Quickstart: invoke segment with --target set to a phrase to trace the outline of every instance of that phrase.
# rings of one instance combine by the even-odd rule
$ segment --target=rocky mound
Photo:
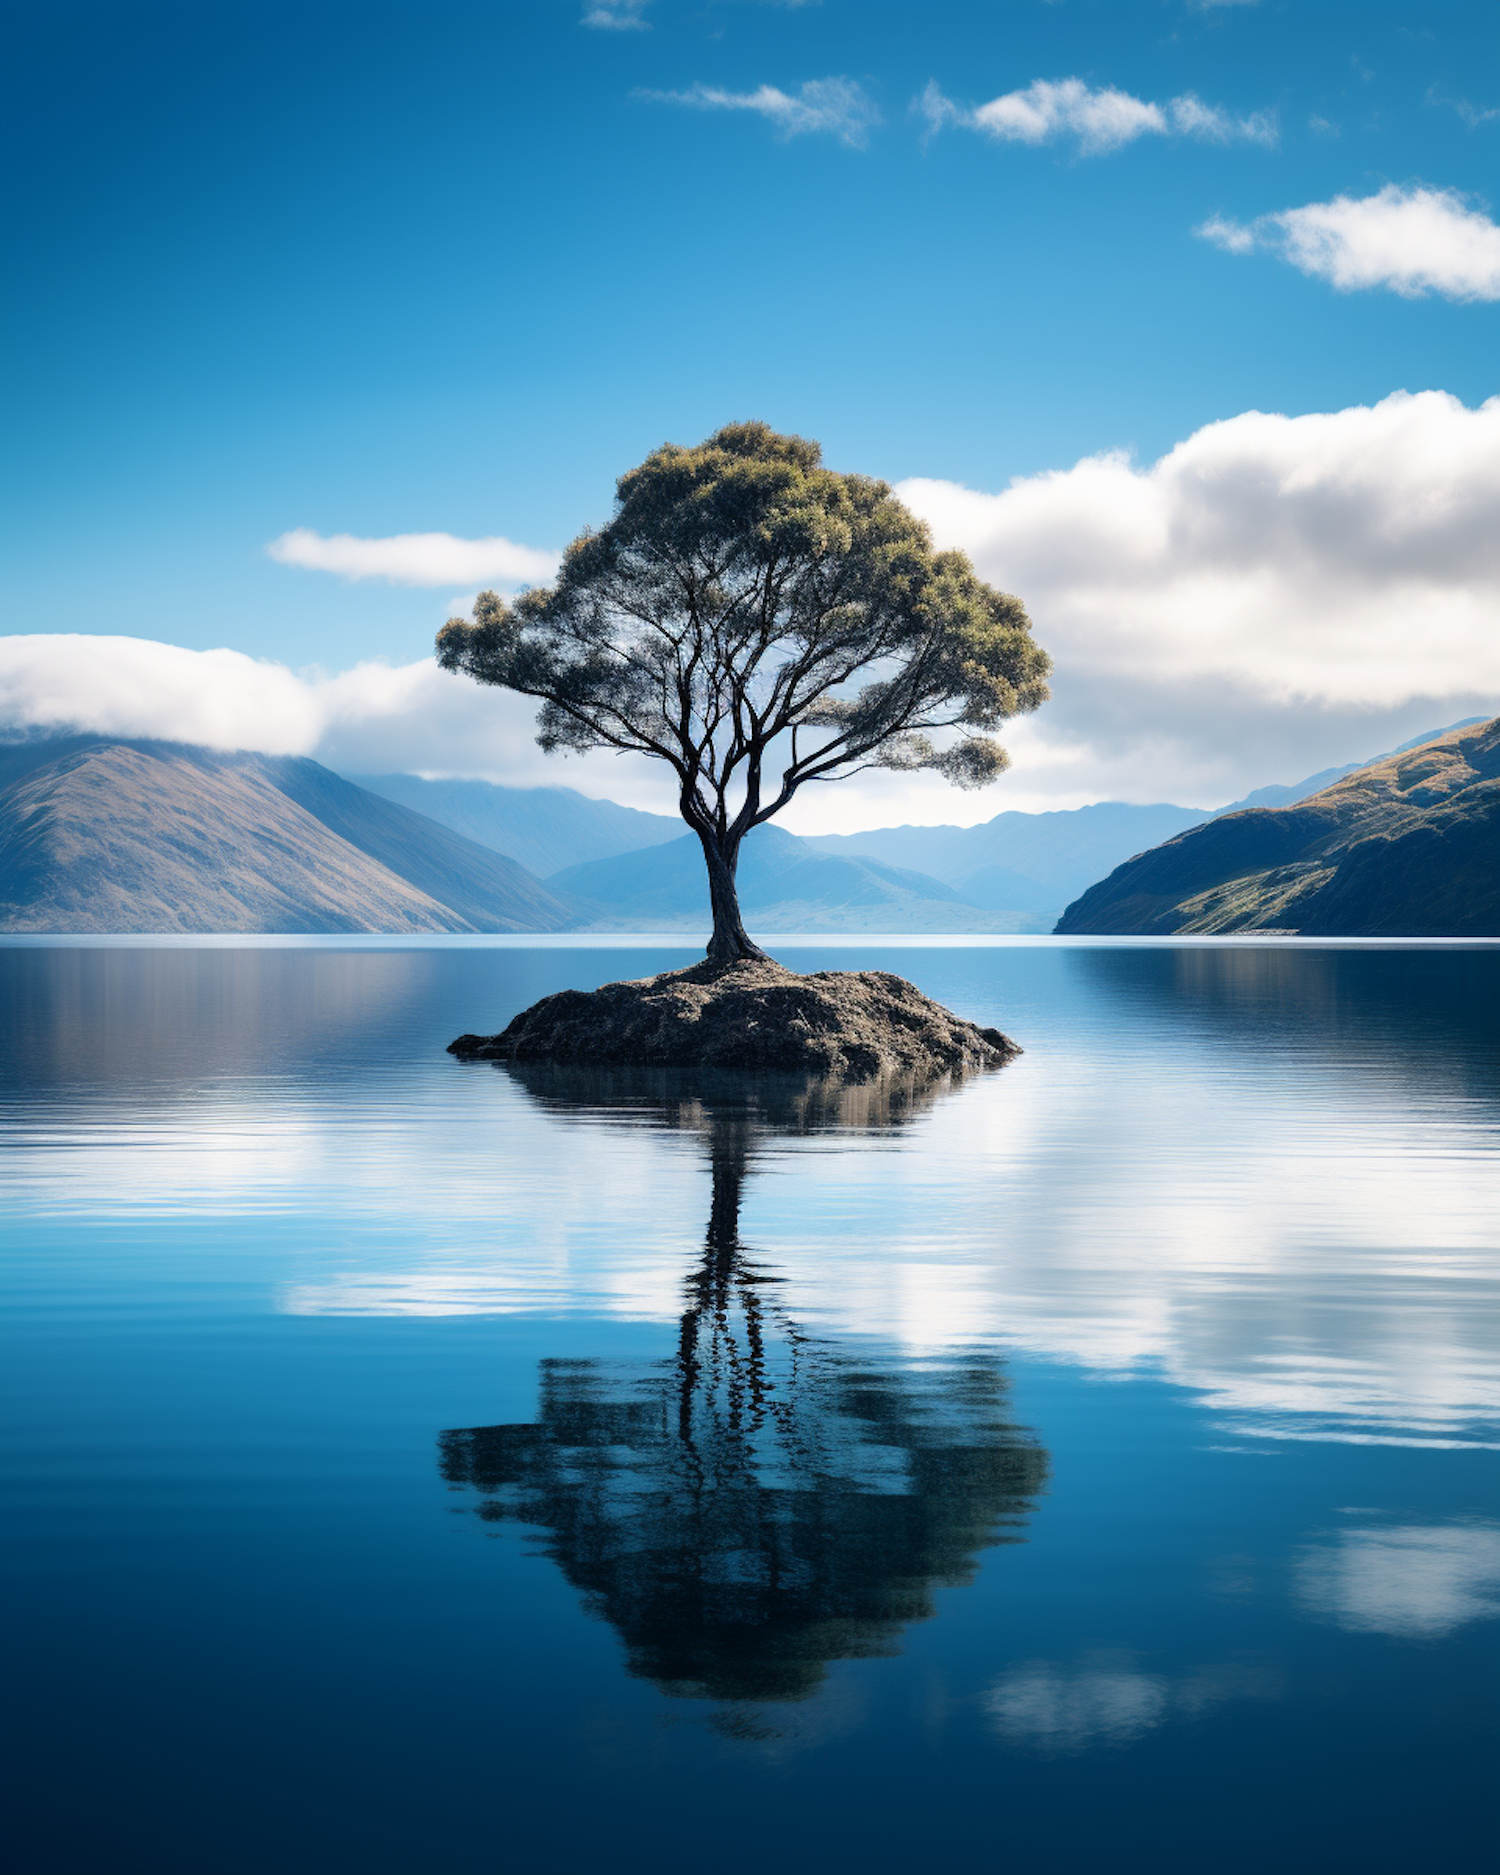
[[[769,1072],[809,1072],[828,1078],[863,1079],[892,1072],[953,1073],[1003,1065],[1022,1051],[1000,1031],[966,1022],[894,974],[876,971],[799,974],[768,960],[721,965],[707,962],[647,979],[608,984],[593,992],[564,991],[538,1001],[496,1036],[461,1035],[448,1051],[466,1059],[728,1068]]]

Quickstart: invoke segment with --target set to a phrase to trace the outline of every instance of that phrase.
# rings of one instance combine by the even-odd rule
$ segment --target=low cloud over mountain
[[[1053,809],[1105,798],[1215,805],[1268,781],[1367,756],[1442,721],[1493,713],[1500,696],[1500,533],[1500,397],[1474,410],[1442,392],[1422,392],[1336,412],[1293,417],[1253,412],[1204,427],[1150,466],[1117,452],[1018,480],[996,494],[927,478],[899,486],[942,544],[966,548],[985,577],[1023,595],[1057,667],[1052,704],[1006,732],[1015,766],[999,790],[963,797],[928,777],[865,775],[836,789],[804,791],[787,822],[798,831],[835,830],[898,821],[984,821],[1002,808]],[[663,812],[674,808],[666,779],[644,762],[605,755],[549,760],[534,747],[530,704],[441,674],[431,660],[298,672],[227,649],[192,651],[143,639],[41,633],[0,640],[0,724],[13,731],[84,731],[315,756],[344,771],[471,774],[518,786],[560,784]],[[363,566],[380,563],[379,542],[362,542]]]
[[[1122,453],[1086,459],[1070,470],[1020,478],[996,495],[928,479],[901,484],[901,496],[930,522],[940,543],[966,548],[985,577],[1024,596],[1057,667],[1052,705],[1008,734],[1019,784],[1058,795],[1214,802],[1240,795],[1249,777],[1354,758],[1387,737],[1393,742],[1434,720],[1491,712],[1500,691],[1500,644],[1492,625],[1500,600],[1500,397],[1475,410],[1442,393],[1397,394],[1374,406],[1296,417],[1251,412],[1201,429],[1154,465],[1138,466]]]

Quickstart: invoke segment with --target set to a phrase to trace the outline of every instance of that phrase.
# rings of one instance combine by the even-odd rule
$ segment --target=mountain
[[[0,747],[0,929],[62,932],[189,931],[518,931],[558,929],[576,922],[577,910],[516,863],[403,807],[374,796],[307,759],[219,753],[187,745],[77,737]]]
[[[408,774],[355,775],[347,778],[365,790],[418,812],[473,841],[506,855],[543,879],[568,866],[682,838],[684,825],[679,816],[650,814],[606,800],[596,800],[567,788],[513,788],[476,780],[428,780]]]
[[[572,921],[573,911],[524,866],[480,843],[465,838],[419,813],[370,793],[307,758],[254,757],[276,786],[326,827],[418,889],[459,914],[476,931],[556,929]]]
[[[1122,861],[1207,818],[1204,810],[1165,804],[1142,806],[1108,801],[1077,809],[1040,813],[1004,812],[977,826],[902,826],[846,835],[806,836],[808,844],[826,853],[861,857],[893,866],[915,868],[954,888],[966,900],[985,909],[1046,917],[1048,926],[1069,901]]]
[[[854,854],[923,871],[954,887],[968,902],[985,909],[1046,918],[1048,929],[1065,906],[1126,861],[1192,827],[1251,806],[1279,807],[1300,801],[1359,769],[1431,741],[1448,730],[1432,730],[1382,755],[1321,772],[1294,784],[1271,784],[1224,808],[1209,810],[1162,804],[1097,803],[1077,809],[1034,813],[1007,811],[975,827],[909,825],[845,835],[805,836],[809,843],[828,853]],[[1481,718],[1448,727],[1463,728]]]
[[[699,930],[709,922],[701,850],[679,822],[560,789],[522,789],[381,775],[367,788],[304,758],[219,753],[185,745],[84,736],[0,745],[0,931],[410,931]],[[1376,863],[1410,869],[1401,916],[1467,932],[1486,919],[1484,869],[1461,875],[1473,903],[1466,912],[1417,878],[1432,838],[1455,867],[1488,797],[1482,744],[1463,726],[1354,771],[1296,806],[1227,811],[1216,821],[1191,808],[1110,803],[1046,814],[1003,813],[978,827],[894,827],[856,835],[799,837],[774,827],[759,828],[743,849],[739,882],[746,919],[758,931],[1040,932],[1050,930],[1334,929],[1316,920],[1377,917],[1348,896]],[[1468,782],[1426,801],[1404,783],[1362,779],[1450,744],[1480,751]],[[1313,812],[1288,831],[1287,813]],[[1313,892],[1309,869],[1330,875]]]
[[[867,859],[825,854],[808,841],[773,826],[762,826],[748,837],[741,851],[737,879],[744,918],[754,931],[820,930],[930,932],[987,932],[1046,928],[1038,920],[1018,921],[973,907],[952,888],[928,876]],[[670,843],[565,869],[548,881],[551,887],[591,907],[594,929],[702,929],[709,923],[707,878],[698,839],[690,835]]]
[[[1345,777],[1359,770],[1421,746],[1453,731],[1482,723],[1486,719],[1475,717],[1421,733],[1391,750],[1340,766],[1325,769],[1295,784],[1273,784],[1256,789],[1245,797],[1215,811],[1221,816],[1253,807],[1278,807],[1291,805],[1325,789]]]
[[[1500,719],[1460,728],[1366,766],[1294,806],[1233,812],[1180,835],[1122,865],[1068,908],[1056,928],[1059,933],[1167,934],[1273,930],[1320,936],[1500,936],[1500,724]]]

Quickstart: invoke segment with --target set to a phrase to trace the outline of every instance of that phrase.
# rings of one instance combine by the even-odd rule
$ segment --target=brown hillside
[[[0,796],[0,928],[15,931],[68,932],[470,931],[472,925],[324,826],[252,767],[204,766],[183,755],[96,744],[22,773]]]

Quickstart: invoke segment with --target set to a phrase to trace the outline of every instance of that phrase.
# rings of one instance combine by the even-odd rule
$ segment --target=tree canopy
[[[1036,643],[1022,602],[981,582],[964,553],[935,551],[927,527],[879,480],[823,468],[818,444],[755,422],[724,427],[694,449],[666,444],[618,481],[615,516],[568,547],[557,582],[506,601],[492,591],[478,595],[472,620],[450,619],[436,641],[441,666],[538,699],[539,744],[548,751],[608,748],[662,759],[677,776],[680,812],[704,848],[714,920],[709,956],[723,961],[762,956],[743,931],[734,884],[738,851],[745,835],[783,809],[801,787],[871,769],[932,770],[961,787],[983,787],[1008,765],[993,730],[1046,700],[1050,660]]]

